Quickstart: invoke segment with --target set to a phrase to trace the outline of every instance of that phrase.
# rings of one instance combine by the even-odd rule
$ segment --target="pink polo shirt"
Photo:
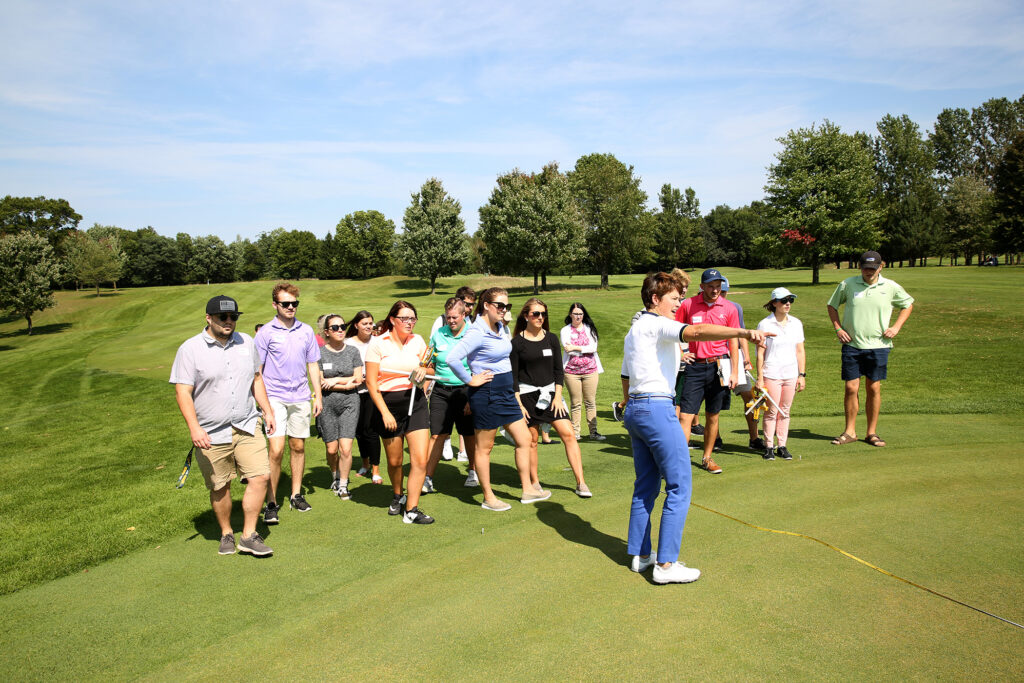
[[[707,304],[704,300],[703,294],[699,293],[695,296],[684,300],[676,314],[676,320],[685,324],[713,324],[736,328],[740,326],[736,308],[721,296],[712,304]],[[728,354],[729,348],[728,340],[689,342],[688,350],[700,358],[708,358],[722,356]]]

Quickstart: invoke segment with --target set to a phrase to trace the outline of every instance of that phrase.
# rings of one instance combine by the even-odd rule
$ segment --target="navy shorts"
[[[702,400],[707,414],[717,414],[726,406],[730,392],[728,386],[722,386],[718,376],[718,363],[707,364],[699,362],[695,362],[687,367],[685,374],[686,378],[683,388],[680,404],[680,412],[687,414],[698,414]]]
[[[465,415],[465,408],[468,402],[468,387],[464,385],[446,385],[436,382],[430,396],[430,430],[432,435],[451,434],[454,426],[460,435],[471,436],[475,433],[472,415]]]
[[[842,377],[844,381],[856,380],[863,376],[872,381],[884,380],[887,376],[887,370],[888,360],[891,349],[887,348],[859,349],[845,343],[842,347]]]
[[[477,387],[469,387],[469,400],[471,408],[474,426],[476,430],[491,430],[523,419],[523,414],[516,399],[513,387],[512,372],[494,375],[492,381]]]

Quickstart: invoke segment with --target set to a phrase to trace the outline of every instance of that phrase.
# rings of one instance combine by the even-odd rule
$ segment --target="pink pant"
[[[779,406],[786,416],[780,415],[768,402],[768,408],[765,414],[763,427],[766,446],[770,448],[776,446],[773,442],[777,436],[779,446],[786,446],[788,438],[789,424],[790,420],[788,416],[792,405],[796,389],[797,378],[787,379],[771,379],[765,378],[764,383],[766,390],[771,397]]]

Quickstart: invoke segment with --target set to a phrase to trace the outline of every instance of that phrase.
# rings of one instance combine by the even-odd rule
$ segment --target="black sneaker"
[[[407,524],[431,524],[436,520],[415,507],[405,512],[403,518],[403,522]]]
[[[775,449],[771,448],[766,448],[762,456],[764,460],[774,460],[776,453]]]
[[[278,515],[280,506],[273,502],[268,502],[264,509],[264,523],[268,525],[274,525],[279,523]]]
[[[785,446],[781,446],[776,449],[777,454],[781,459],[786,460],[792,460],[792,456],[788,450]]]
[[[723,446],[723,442],[721,436],[717,436],[713,446],[713,452],[718,452],[722,450]]]
[[[290,498],[290,508],[302,512],[311,511],[311,506],[307,503],[302,494],[296,494]]]
[[[404,494],[400,495],[395,494],[388,510],[388,514],[391,516],[402,514],[406,500],[406,496]]]
[[[612,405],[613,419],[618,422],[623,422],[622,411],[621,406],[619,402],[613,402]]]
[[[759,437],[749,440],[749,446],[752,450],[759,451],[764,451],[767,447],[764,441]]]
[[[704,435],[705,431],[703,424],[697,424],[692,427],[691,434],[700,436]]]

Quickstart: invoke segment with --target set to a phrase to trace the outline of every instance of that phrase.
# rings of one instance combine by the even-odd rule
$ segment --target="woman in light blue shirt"
[[[473,417],[476,437],[475,468],[484,495],[483,508],[494,511],[505,511],[512,507],[497,498],[490,485],[490,455],[498,427],[503,426],[515,444],[515,460],[522,487],[521,503],[531,503],[550,498],[550,492],[537,489],[532,485],[529,472],[529,454],[530,432],[514,392],[510,360],[511,338],[503,317],[509,308],[507,291],[500,288],[489,288],[482,293],[477,302],[475,319],[460,341],[448,353],[446,362],[453,373],[469,386],[469,400]],[[463,367],[463,358],[468,362],[471,374]]]

